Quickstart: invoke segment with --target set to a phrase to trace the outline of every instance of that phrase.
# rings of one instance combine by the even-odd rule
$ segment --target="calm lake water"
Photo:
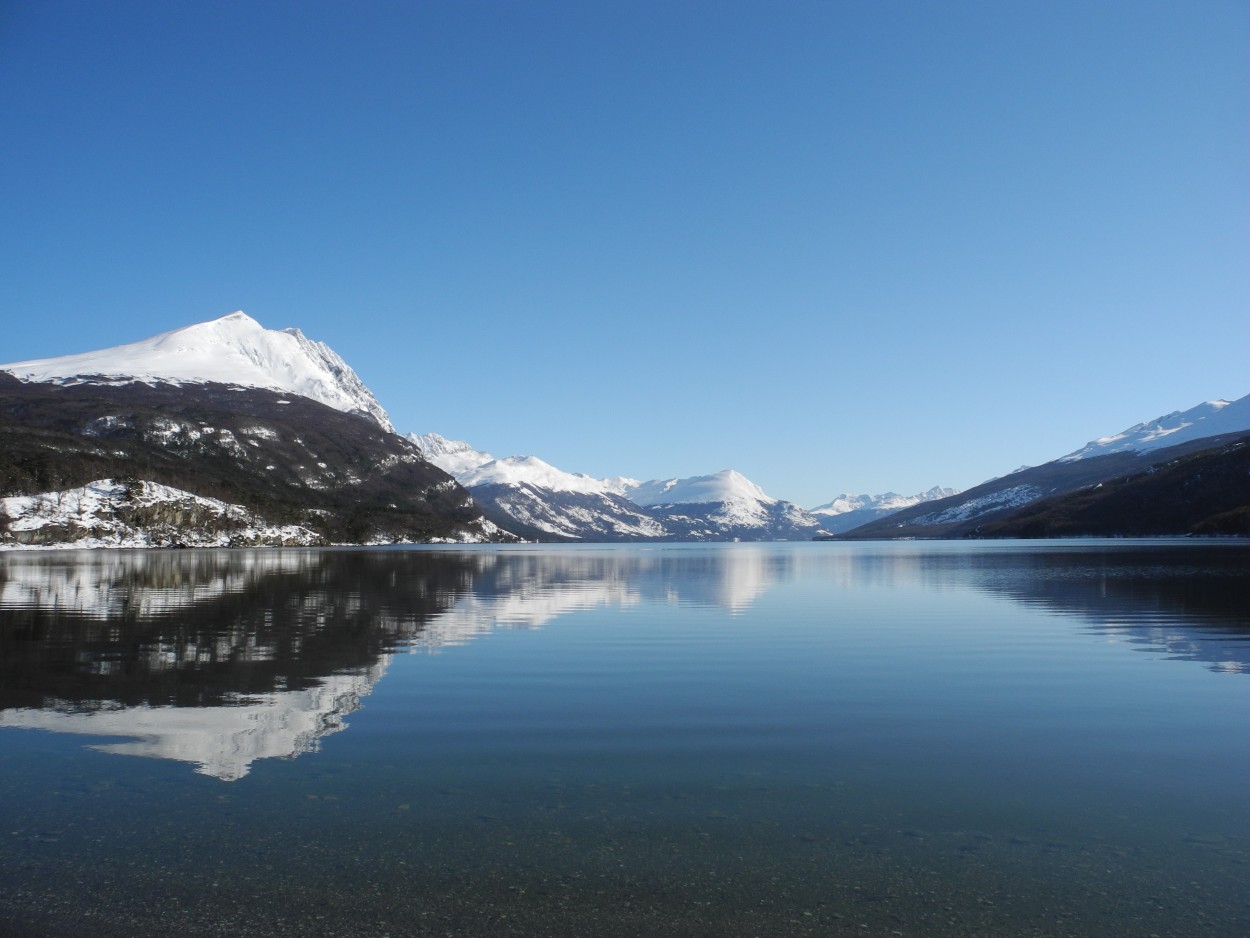
[[[1250,547],[1243,542],[1079,541],[359,550],[175,551],[0,555],[0,927],[4,935],[832,936],[1250,935]]]

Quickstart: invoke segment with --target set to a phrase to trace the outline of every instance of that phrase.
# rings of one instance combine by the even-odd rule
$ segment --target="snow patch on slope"
[[[383,408],[349,365],[326,344],[309,339],[299,329],[269,330],[239,310],[217,320],[196,324],[117,347],[54,358],[19,362],[0,366],[24,382],[66,384],[100,383],[125,384],[136,382],[182,384],[214,383],[279,390],[317,401],[342,412],[367,414],[388,432],[395,432]]]
[[[104,478],[81,487],[26,496],[0,497],[0,517],[8,521],[0,549],[28,547],[88,548],[109,547],[152,547],[179,544],[190,546],[238,546],[260,544],[305,545],[321,543],[321,537],[308,529],[294,525],[273,526],[243,507],[152,482],[123,483]],[[145,523],[136,522],[135,514],[145,515]],[[188,516],[198,519],[192,526],[185,522]]]
[[[616,538],[661,538],[667,533],[662,524],[625,499],[600,492],[551,492],[526,483],[507,485],[502,491],[475,489],[475,498],[488,501],[517,522],[548,534],[575,539],[607,537]]]
[[[908,523],[912,525],[933,525],[967,521],[993,511],[1021,507],[1044,496],[1043,490],[1034,485],[1022,484],[967,500],[944,510],[912,519]]]

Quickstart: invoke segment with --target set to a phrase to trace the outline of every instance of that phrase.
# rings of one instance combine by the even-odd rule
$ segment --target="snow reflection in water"
[[[0,891],[0,923],[49,934],[90,920],[129,934],[412,933],[501,934],[833,934],[1078,932],[1240,934],[1247,923],[1237,873],[1246,860],[1244,673],[1250,672],[1244,545],[1095,542],[1075,544],[836,544],[379,550],[161,551],[0,557],[0,729],[0,796],[10,812],[0,865],[17,872]],[[158,759],[114,760],[56,736],[85,733],[98,751]],[[120,894],[152,896],[151,912],[119,901]],[[125,856],[159,856],[161,868],[136,868]],[[1181,898],[1168,889],[1181,878],[1201,884]],[[71,876],[80,889],[68,900],[55,884]],[[280,884],[261,898],[257,878]]]

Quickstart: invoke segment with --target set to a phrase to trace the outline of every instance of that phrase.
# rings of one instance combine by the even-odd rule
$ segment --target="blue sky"
[[[810,506],[845,491],[912,493],[936,484],[966,487],[1162,413],[1249,391],[1247,6],[1239,0],[1191,2],[642,2],[53,2],[0,4],[0,305],[4,320],[2,362],[103,348],[242,309],[269,327],[297,326],[341,352],[389,410],[397,428],[465,439],[498,455],[535,454],[569,471],[648,478],[738,469],[775,495]]]

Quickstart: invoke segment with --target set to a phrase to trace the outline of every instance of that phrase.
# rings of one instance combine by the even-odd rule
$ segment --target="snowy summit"
[[[681,479],[655,480],[632,486],[626,494],[634,503],[645,506],[668,504],[697,504],[731,502],[743,502],[773,505],[777,500],[768,496],[759,486],[737,471],[728,469],[709,475]]]
[[[192,325],[118,347],[47,359],[24,361],[0,366],[23,382],[66,384],[106,383],[189,384],[214,383],[276,390],[315,400],[342,412],[367,414],[388,432],[395,432],[383,408],[349,365],[327,345],[307,338],[298,329],[268,330],[240,310],[215,320]]]

